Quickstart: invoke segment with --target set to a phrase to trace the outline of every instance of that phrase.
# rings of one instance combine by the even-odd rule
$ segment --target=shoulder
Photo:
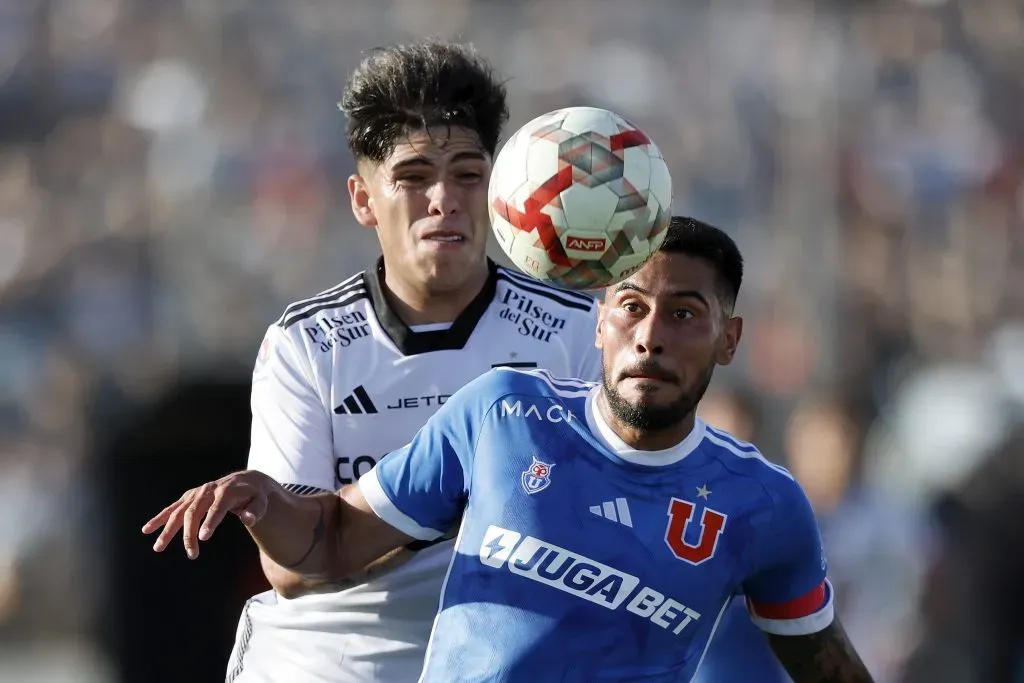
[[[297,324],[314,318],[319,314],[328,313],[334,310],[346,308],[369,299],[369,294],[365,284],[364,272],[359,272],[338,284],[311,297],[296,301],[289,304],[274,325],[283,330],[293,330]]]
[[[587,320],[597,315],[598,301],[592,296],[583,292],[556,287],[505,267],[497,266],[497,280],[496,299],[503,305],[532,316],[546,316],[570,321]]]
[[[304,349],[311,353],[315,351],[326,352],[336,347],[347,347],[356,340],[371,336],[370,317],[374,314],[369,292],[365,284],[364,273],[360,272],[336,285],[313,296],[289,304],[271,328],[271,332],[289,339],[297,348]]]
[[[498,367],[480,375],[459,390],[445,402],[435,417],[449,425],[455,425],[460,433],[483,433],[484,429],[493,428],[490,439],[497,439],[496,444],[522,437],[525,432],[548,429],[555,422],[560,422],[563,415],[568,414],[566,421],[585,413],[585,400],[593,384],[570,378],[558,378],[543,370]]]
[[[488,408],[499,403],[505,398],[514,397],[548,398],[558,400],[585,398],[589,391],[594,387],[594,383],[574,378],[560,378],[543,369],[526,369],[503,367],[497,367],[477,377],[457,393],[463,395],[465,400],[470,400]]]
[[[755,445],[738,439],[727,432],[705,424],[704,450],[718,461],[728,470],[737,475],[751,478],[757,481],[772,501],[777,504],[790,500],[794,495],[803,497],[802,490],[791,473],[786,468],[767,459]]]

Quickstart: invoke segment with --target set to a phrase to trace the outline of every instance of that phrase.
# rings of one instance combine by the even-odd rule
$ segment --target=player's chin
[[[484,261],[482,256],[478,257],[472,252],[468,250],[459,253],[450,252],[431,254],[419,259],[418,264],[424,282],[439,291],[444,291],[456,289],[475,276]]]

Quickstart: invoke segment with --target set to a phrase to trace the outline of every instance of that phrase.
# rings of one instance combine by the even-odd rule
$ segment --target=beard
[[[602,380],[603,388],[609,409],[617,420],[634,429],[646,432],[656,432],[670,428],[680,423],[686,416],[695,411],[697,406],[709,387],[716,366],[712,362],[682,394],[678,399],[667,404],[657,405],[649,403],[642,397],[637,403],[630,403],[611,383],[606,371]]]

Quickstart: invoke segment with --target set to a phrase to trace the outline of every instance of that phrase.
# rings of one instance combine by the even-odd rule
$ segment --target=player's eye
[[[678,309],[675,314],[678,319],[685,320],[691,319],[695,317],[695,314],[691,310],[687,309]]]
[[[641,308],[639,304],[635,302],[631,301],[627,301],[622,304],[622,308],[628,312],[633,313],[640,312]]]
[[[478,172],[472,171],[465,172],[460,172],[458,175],[459,179],[465,181],[470,181],[470,182],[479,180],[483,178],[483,174]]]

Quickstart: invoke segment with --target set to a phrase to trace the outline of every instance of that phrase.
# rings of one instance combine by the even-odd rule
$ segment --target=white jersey
[[[497,366],[540,367],[557,375],[593,379],[600,377],[600,354],[594,346],[597,304],[589,295],[557,289],[491,263],[489,277],[483,290],[452,324],[410,329],[389,307],[382,291],[383,268],[381,263],[314,297],[290,306],[280,320],[268,330],[257,359],[252,388],[252,436],[248,467],[268,474],[295,492],[332,491],[365,475],[382,456],[406,444],[445,400],[469,381]],[[332,592],[285,599],[270,590],[249,600],[241,616],[226,679],[235,683],[286,681],[297,683],[404,683],[417,680],[454,542],[449,540],[438,543],[413,545],[410,559],[361,583]]]

